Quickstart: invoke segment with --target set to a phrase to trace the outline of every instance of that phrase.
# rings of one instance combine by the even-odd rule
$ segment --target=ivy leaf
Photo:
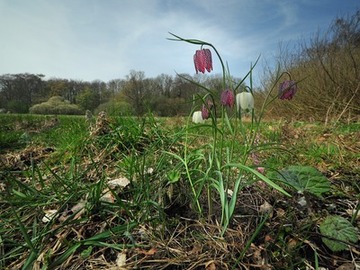
[[[322,236],[322,240],[328,248],[332,250],[333,252],[340,251],[347,249],[347,246],[344,242],[350,242],[356,243],[358,240],[358,236],[356,228],[347,220],[340,216],[328,216],[322,223],[320,226],[320,231],[322,235],[336,239],[341,240],[339,241],[333,240]],[[345,241],[343,242],[339,242],[341,241]]]
[[[324,193],[330,191],[330,183],[326,177],[319,171],[315,168],[310,166],[290,166],[278,172],[272,172],[269,174],[269,178],[273,178],[277,179],[285,184],[294,188],[300,192],[308,192],[320,197]]]

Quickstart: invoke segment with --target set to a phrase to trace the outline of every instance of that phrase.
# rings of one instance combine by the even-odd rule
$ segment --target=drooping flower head
[[[202,116],[202,112],[200,111],[195,111],[192,116],[192,122],[193,122],[197,124],[199,123],[203,123],[204,121],[203,117]]]
[[[237,109],[238,111],[242,110],[247,111],[251,111],[254,107],[254,100],[253,95],[249,92],[242,92],[238,94],[237,93],[236,98]]]
[[[286,80],[280,84],[279,89],[279,98],[282,100],[290,100],[293,98],[297,91],[297,84],[295,81],[291,80]]]
[[[196,50],[196,51],[194,55],[194,62],[196,73],[197,75],[199,71],[203,73],[205,73],[205,69],[206,70],[209,72],[213,70],[212,61],[212,57],[210,49],[199,49],[201,50]]]
[[[209,118],[210,114],[209,110],[203,103],[201,111],[202,119],[204,119],[204,120]]]
[[[202,117],[204,120],[209,118],[210,116],[210,112],[214,107],[214,105],[211,99],[207,99],[206,104],[203,104],[202,107],[201,111],[202,113]]]
[[[223,91],[221,95],[221,101],[222,105],[227,106],[229,106],[231,108],[233,107],[235,100],[234,94],[232,90],[228,89],[227,89]]]

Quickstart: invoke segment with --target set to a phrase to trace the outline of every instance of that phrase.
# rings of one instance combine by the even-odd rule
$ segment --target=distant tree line
[[[154,78],[146,78],[144,72],[132,70],[124,79],[116,79],[106,82],[96,80],[91,82],[54,78],[44,80],[44,74],[5,74],[0,76],[0,109],[14,113],[54,113],[54,101],[65,103],[60,104],[64,110],[58,111],[73,114],[84,113],[87,109],[95,113],[101,110],[107,111],[111,114],[127,114],[140,116],[150,112],[160,116],[188,115],[193,105],[194,97],[203,94],[203,90],[189,80],[204,84],[214,90],[219,96],[222,89],[222,80],[220,75],[198,75],[192,76],[185,74],[173,76],[162,74]],[[233,78],[234,82],[241,80]],[[78,107],[76,111],[74,105]]]
[[[135,115],[140,116],[150,112],[157,116],[164,116],[189,115],[194,104],[201,105],[201,99],[193,101],[198,97],[203,97],[206,92],[197,84],[203,84],[215,93],[214,100],[220,100],[220,94],[223,90],[222,79],[219,75],[198,75],[178,74],[174,76],[162,74],[154,78],[146,78],[144,72],[132,70],[124,79],[115,79],[108,82],[96,81],[88,82],[54,78],[45,80],[43,74],[5,74],[0,76],[0,111],[9,111],[15,113],[64,113],[79,114],[89,110],[95,113],[103,110],[115,115]],[[261,89],[254,90],[255,104],[255,110],[259,110],[265,97],[269,94],[276,95],[279,82],[279,75],[286,70],[291,75],[293,80],[298,81],[298,90],[295,98],[287,103],[275,99],[268,109],[267,117],[281,117],[301,119],[327,120],[334,119],[353,120],[359,119],[360,111],[360,10],[357,10],[352,16],[337,18],[331,23],[327,32],[315,36],[308,42],[299,42],[298,51],[285,49],[280,51],[278,62],[278,69],[270,68],[264,72]],[[235,85],[241,80],[237,78],[228,78],[228,82]],[[284,75],[280,80],[291,79]]]

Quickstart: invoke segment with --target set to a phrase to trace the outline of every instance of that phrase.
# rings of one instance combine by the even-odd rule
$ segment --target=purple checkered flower
[[[227,106],[229,106],[231,108],[233,107],[235,100],[234,94],[232,90],[228,89],[227,89],[223,91],[221,95],[221,101],[222,105]]]
[[[280,84],[279,89],[279,98],[282,100],[290,100],[293,98],[297,91],[297,85],[295,81],[290,80],[286,80]]]
[[[205,73],[205,69],[206,70],[209,72],[213,70],[212,62],[212,58],[211,51],[208,49],[203,49],[199,50],[196,50],[195,54],[194,55],[194,62],[196,73],[200,72]]]

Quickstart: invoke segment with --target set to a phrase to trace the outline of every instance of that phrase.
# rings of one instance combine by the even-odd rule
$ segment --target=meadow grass
[[[321,170],[332,182],[333,190],[325,196],[332,202],[327,204],[323,199],[310,197],[307,211],[296,203],[300,196],[288,188],[291,198],[262,183],[257,175],[245,171],[240,181],[236,181],[238,173],[244,168],[233,166],[226,175],[229,185],[216,192],[212,189],[206,189],[203,179],[215,176],[208,174],[211,128],[185,124],[188,120],[181,118],[157,118],[149,116],[143,118],[121,117],[98,118],[88,122],[81,116],[0,115],[1,190],[0,269],[74,269],[123,267],[138,268],[181,269],[203,267],[212,262],[218,267],[241,269],[258,263],[259,258],[266,259],[268,264],[280,270],[314,264],[315,258],[322,266],[331,255],[322,247],[316,225],[328,212],[348,215],[347,210],[356,209],[359,198],[359,187],[355,181],[359,174],[359,124],[337,124],[337,129],[330,129],[320,123],[265,121],[259,127],[259,145],[256,151],[262,164],[267,170],[300,164],[309,164]],[[240,132],[238,137],[224,136],[223,148],[233,145],[233,160],[242,159],[245,138]],[[122,178],[129,182],[125,186],[111,186],[110,181]],[[237,192],[236,200],[227,199],[228,189]],[[343,260],[351,260],[351,253],[343,252]],[[352,223],[357,224],[356,214],[351,213]],[[46,215],[51,209],[55,212],[54,216]],[[266,254],[260,255],[262,249]]]

